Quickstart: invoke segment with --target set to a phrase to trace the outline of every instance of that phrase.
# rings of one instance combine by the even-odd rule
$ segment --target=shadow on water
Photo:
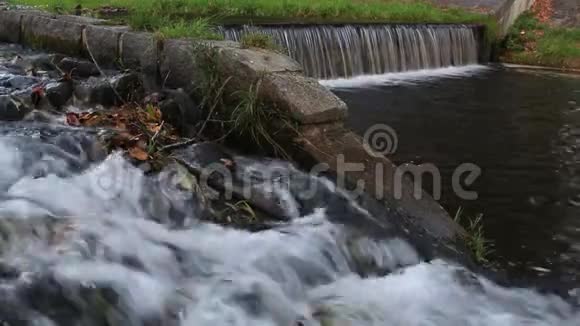
[[[350,110],[349,126],[362,135],[372,124],[385,123],[397,130],[399,141],[398,151],[391,157],[398,163],[433,163],[441,170],[443,183],[442,205],[452,214],[460,207],[469,215],[484,214],[485,235],[494,241],[496,259],[516,275],[529,275],[549,273],[575,275],[580,269],[580,176],[578,172],[580,165],[580,79],[574,76],[505,70],[500,68],[493,68],[465,76],[458,75],[439,78],[393,76],[384,78],[380,84],[346,88],[334,88],[335,93],[348,103]],[[483,174],[472,186],[480,195],[476,201],[463,201],[454,195],[451,180],[454,169],[464,162],[475,163],[482,168]]]

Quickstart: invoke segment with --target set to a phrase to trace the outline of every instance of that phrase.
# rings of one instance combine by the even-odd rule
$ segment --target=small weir
[[[321,79],[332,79],[340,77],[351,77],[369,74],[382,74],[392,72],[400,72],[474,64],[478,62],[481,27],[468,25],[376,25],[304,26],[288,25],[223,27],[221,31],[228,40],[240,41],[246,33],[261,33],[270,35],[277,44],[287,51],[288,55],[302,64],[307,75]]]

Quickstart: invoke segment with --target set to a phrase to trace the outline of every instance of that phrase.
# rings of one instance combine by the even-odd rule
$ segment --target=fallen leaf
[[[69,125],[74,126],[78,126],[82,125],[80,123],[78,114],[73,112],[68,112],[66,115],[66,123]]]
[[[144,161],[148,159],[149,157],[149,155],[142,149],[138,147],[134,147],[129,149],[129,154],[131,157],[140,161]]]
[[[153,133],[158,133],[160,131],[161,127],[161,125],[156,123],[152,123],[154,124],[148,124],[148,130]]]
[[[235,162],[232,161],[232,160],[224,158],[220,159],[220,160],[224,165],[227,168],[231,168],[235,166]]]

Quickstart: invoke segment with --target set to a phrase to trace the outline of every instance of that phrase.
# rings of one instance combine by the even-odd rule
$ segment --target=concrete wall
[[[535,0],[430,0],[433,4],[444,6],[454,6],[473,11],[487,13],[495,17],[498,22],[500,36],[505,36],[509,29],[521,13],[531,8]]]
[[[496,16],[498,21],[499,32],[501,36],[505,36],[513,24],[522,13],[531,8],[535,0],[506,0],[503,6],[496,12]]]
[[[260,78],[261,82],[260,97],[275,110],[282,110],[296,121],[300,130],[300,137],[290,142],[299,145],[291,151],[299,162],[324,163],[336,171],[339,163],[338,155],[342,153],[348,162],[363,163],[365,171],[348,176],[352,182],[363,181],[371,188],[383,187],[389,208],[404,211],[409,218],[433,237],[451,245],[464,232],[449,216],[441,206],[426,194],[419,200],[413,197],[413,189],[408,184],[404,185],[403,198],[395,201],[393,185],[395,166],[385,157],[375,157],[365,150],[361,138],[342,127],[348,110],[345,103],[313,79],[303,76],[301,65],[281,54],[259,49],[242,49],[239,44],[231,42],[206,42],[186,40],[158,40],[153,34],[131,31],[127,27],[102,25],[103,21],[72,16],[56,16],[34,11],[0,11],[0,41],[22,43],[32,47],[87,57],[95,60],[100,66],[115,65],[142,71],[150,87],[157,87],[161,84],[174,88],[190,88],[200,79],[198,65],[194,62],[196,48],[201,45],[213,49],[217,65],[225,78],[231,78],[228,84],[231,91],[248,88]],[[376,167],[379,162],[387,169],[385,174],[376,174]]]

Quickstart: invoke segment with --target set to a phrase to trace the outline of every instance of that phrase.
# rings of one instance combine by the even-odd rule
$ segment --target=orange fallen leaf
[[[150,132],[155,133],[160,132],[158,131],[162,128],[161,127],[159,124],[155,123],[147,123],[147,128]]]
[[[223,158],[219,160],[224,164],[224,166],[227,168],[231,168],[235,166],[235,162],[229,159]]]
[[[134,147],[129,149],[129,154],[131,157],[140,161],[144,161],[148,159],[149,157],[149,155],[142,149],[138,147]]]
[[[70,112],[66,114],[66,121],[68,125],[73,126],[80,126],[80,122],[77,114],[73,112]]]

